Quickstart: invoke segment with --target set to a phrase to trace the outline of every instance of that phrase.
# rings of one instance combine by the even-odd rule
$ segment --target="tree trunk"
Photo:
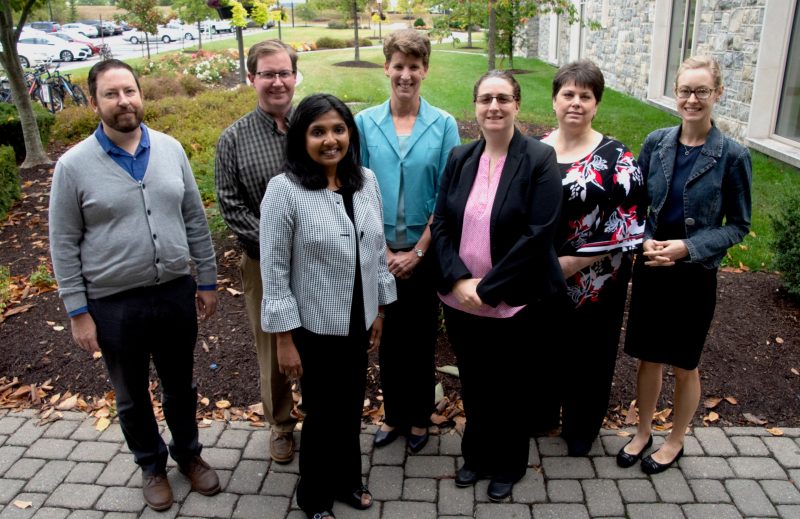
[[[22,165],[23,168],[52,163],[43,146],[36,119],[33,110],[31,100],[26,88],[22,70],[19,64],[19,58],[15,44],[5,41],[3,43],[2,64],[8,77],[14,104],[19,114],[25,146],[25,159]],[[3,40],[7,39],[3,33]]]
[[[144,31],[146,45],[147,57],[149,62],[151,58],[150,54],[149,35],[147,32],[148,31]]]
[[[202,23],[199,19],[197,23],[198,33],[198,49],[202,51],[202,34],[201,30],[202,26]]]
[[[495,69],[496,28],[496,12],[495,8],[496,0],[490,0],[489,3],[488,37],[487,45],[488,65],[488,70],[491,70]]]
[[[354,45],[354,59],[356,62],[360,61],[359,44],[358,21],[358,15],[357,0],[352,0],[352,15],[354,26],[354,34],[355,38]]]
[[[237,46],[239,55],[239,68],[240,84],[247,84],[245,73],[246,71],[245,56],[243,42],[243,35],[242,28],[237,26],[235,29],[236,31]]]

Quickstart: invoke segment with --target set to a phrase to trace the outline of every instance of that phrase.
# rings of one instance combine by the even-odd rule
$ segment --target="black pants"
[[[89,311],[97,327],[98,340],[116,395],[117,411],[124,436],[136,462],[148,476],[165,471],[167,459],[167,448],[159,433],[152,407],[149,389],[149,373],[151,357],[160,380],[164,415],[172,437],[168,452],[180,465],[201,453],[196,420],[197,390],[192,378],[193,355],[197,334],[195,299],[196,286],[191,277],[186,276],[161,285],[134,289],[107,297],[88,301]]]
[[[527,307],[511,318],[499,319],[474,316],[444,305],[445,318],[449,339],[456,353],[462,387],[462,397],[467,421],[462,440],[462,451],[466,466],[472,470],[511,482],[519,480],[526,471],[529,448],[529,436],[527,428],[513,423],[523,409],[527,395],[527,381],[536,375],[536,366],[531,365],[530,354],[536,347],[537,335],[531,308]]]
[[[397,289],[398,299],[386,307],[383,334],[379,351],[381,385],[384,398],[385,421],[389,425],[402,428],[413,427],[427,428],[433,411],[435,383],[435,350],[437,334],[439,304],[435,289],[431,260],[426,257],[419,264],[410,278],[406,280],[395,278]]]
[[[303,374],[301,380],[305,417],[301,434],[301,446],[299,462],[300,479],[297,490],[297,503],[307,514],[331,509],[335,497],[352,492],[362,485],[360,443],[361,418],[366,382],[368,332],[361,330],[345,337],[318,335],[301,328],[293,331],[293,338],[302,362]]]

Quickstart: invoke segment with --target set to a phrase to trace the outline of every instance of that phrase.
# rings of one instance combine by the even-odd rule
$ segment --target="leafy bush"
[[[367,38],[363,38],[359,39],[359,46],[362,47],[367,47],[372,46],[372,41]],[[350,39],[346,41],[346,47],[354,47],[355,45],[355,39]]]
[[[19,172],[16,163],[14,149],[9,146],[0,146],[0,219],[4,219],[7,212],[15,200],[19,199],[21,194]]]
[[[189,85],[191,81],[190,90],[196,95],[198,86],[201,90],[205,89],[199,79],[191,77],[187,75],[177,73],[175,74],[169,74],[144,76],[140,78],[140,84],[143,98],[147,101],[159,100],[165,98],[177,96],[190,96],[184,85]]]
[[[55,285],[56,281],[53,277],[51,272],[46,263],[40,263],[37,267],[31,274],[29,278],[29,281],[31,285],[41,288],[47,288]]]
[[[25,148],[22,128],[16,107],[12,104],[8,103],[0,103],[0,146],[4,145],[8,145],[12,147],[17,159],[21,162],[25,155]],[[37,121],[41,139],[44,146],[48,144],[55,117],[43,107],[36,102],[33,106],[34,114]]]
[[[793,296],[800,297],[800,189],[786,194],[777,215],[771,217],[774,233],[775,265],[781,272],[784,285]]]
[[[215,52],[200,50],[193,53],[170,53],[148,62],[138,67],[139,76],[157,76],[162,78],[180,74],[193,76],[207,84],[216,84],[220,82],[222,77],[238,71],[238,52],[230,50]]]
[[[337,21],[336,20],[328,22],[328,28],[331,29],[348,29],[349,27],[347,23],[342,21]]]
[[[10,283],[11,285],[10,271],[7,266],[0,266],[0,314],[4,311],[7,306],[7,304],[11,298],[11,290]]]
[[[76,143],[84,139],[96,130],[99,123],[98,117],[94,113],[90,107],[68,107],[58,114],[53,127],[52,136],[54,141],[64,145],[68,145]]]
[[[425,21],[421,18],[417,18],[414,22],[413,24],[415,28],[418,27],[425,27],[426,25]]]
[[[316,45],[317,49],[334,49],[345,48],[347,45],[345,41],[340,39],[329,37],[321,37],[316,41]]]

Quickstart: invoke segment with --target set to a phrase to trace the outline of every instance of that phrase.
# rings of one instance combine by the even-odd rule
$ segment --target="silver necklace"
[[[686,145],[682,143],[681,144],[684,150],[684,155],[687,156],[694,150],[703,145],[689,146]]]

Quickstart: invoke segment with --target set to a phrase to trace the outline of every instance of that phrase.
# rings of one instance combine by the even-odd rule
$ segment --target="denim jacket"
[[[749,230],[751,219],[751,158],[747,149],[722,133],[715,125],[711,130],[690,175],[684,190],[685,240],[689,253],[688,261],[701,264],[707,268],[717,268],[730,247],[742,240]],[[653,238],[658,227],[660,213],[668,196],[677,152],[680,126],[656,130],[648,134],[637,161],[647,181],[650,209],[645,228],[645,240]]]

